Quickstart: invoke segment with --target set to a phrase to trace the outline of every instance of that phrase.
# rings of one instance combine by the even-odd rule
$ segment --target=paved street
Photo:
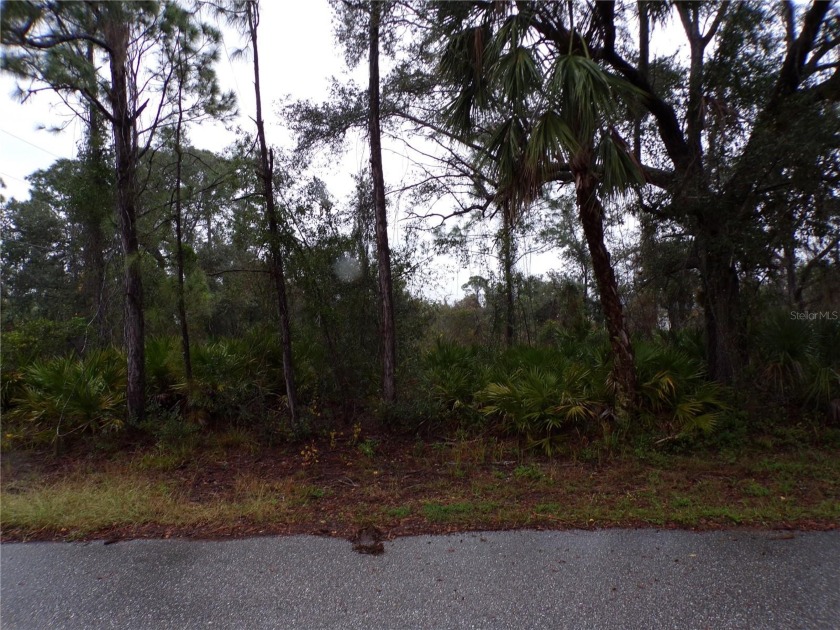
[[[2,630],[79,628],[162,629],[204,628],[518,628],[781,628],[840,628],[840,533],[724,532],[703,533],[645,530],[605,530],[601,531],[472,533],[446,536],[402,538],[386,544],[383,556],[355,554],[348,541],[311,537],[263,538],[220,542],[162,541],[74,544],[44,543],[2,545]]]

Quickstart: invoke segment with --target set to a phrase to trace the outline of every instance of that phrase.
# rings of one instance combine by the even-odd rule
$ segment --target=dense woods
[[[325,434],[362,422],[413,435],[486,434],[509,436],[549,454],[592,444],[608,450],[643,444],[746,443],[769,426],[838,427],[840,410],[840,12],[833,2],[465,2],[333,0],[335,42],[351,70],[365,71],[367,86],[335,79],[326,102],[262,103],[261,86],[275,80],[260,47],[272,35],[257,2],[6,2],[2,12],[3,71],[19,78],[21,99],[37,99],[41,90],[55,91],[87,129],[77,155],[30,174],[31,197],[2,200],[2,396],[4,448],[124,439],[156,440],[239,426],[267,444]],[[257,110],[243,111],[234,144],[218,152],[197,149],[190,142],[210,120],[235,124],[236,98],[221,90],[215,70],[223,40],[250,59]],[[329,190],[319,166],[343,153],[351,137],[364,139],[370,155],[349,193]],[[465,282],[454,304],[435,299],[431,271],[443,254],[485,269]],[[265,127],[268,116],[293,133],[294,148],[275,146]],[[553,256],[551,270],[529,274],[523,262],[533,250]],[[390,167],[394,150],[413,160],[410,171]]]

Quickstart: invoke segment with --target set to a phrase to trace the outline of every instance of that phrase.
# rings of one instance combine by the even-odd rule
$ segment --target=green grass
[[[286,531],[294,525],[300,531],[350,531],[363,522],[410,533],[468,528],[637,526],[642,525],[697,527],[757,526],[762,527],[826,527],[840,522],[840,453],[814,449],[770,455],[763,451],[731,460],[714,455],[671,455],[664,453],[645,461],[629,456],[608,457],[598,465],[560,459],[452,466],[452,454],[441,448],[440,457],[429,458],[426,448],[416,459],[410,453],[419,450],[409,445],[404,452],[389,452],[383,442],[374,462],[354,448],[333,453],[319,447],[320,465],[302,466],[298,447],[283,453],[258,453],[250,457],[247,443],[231,458],[219,449],[186,453],[156,448],[133,454],[65,462],[65,468],[31,466],[12,476],[13,458],[5,465],[0,499],[0,524],[7,539],[78,538],[105,532],[143,527],[153,536],[162,529],[194,535],[229,535],[238,531]],[[258,462],[285,458],[294,464],[264,469]],[[464,441],[452,446],[469,462]]]
[[[409,506],[399,506],[401,507],[390,508],[385,511],[386,516],[395,519],[400,519],[408,517],[412,511]]]
[[[423,505],[423,514],[430,522],[437,523],[462,523],[467,522],[477,517],[481,517],[486,516],[494,512],[500,506],[496,503],[492,502],[459,502],[447,504],[432,502]]]
[[[25,492],[12,494],[4,493],[0,499],[4,529],[18,527],[30,530],[73,530],[82,534],[107,527],[163,521],[175,524],[182,522],[185,513],[169,487],[136,478],[123,479],[97,475],[84,480],[74,479],[47,485],[36,485]]]
[[[112,474],[97,474],[88,476],[78,476],[47,485],[37,484],[23,490],[3,493],[0,497],[3,530],[17,529],[32,533],[43,531],[70,532],[74,536],[83,536],[103,529],[152,523],[163,526],[185,527],[213,523],[232,523],[243,519],[251,523],[271,522],[291,516],[296,501],[319,495],[318,489],[302,488],[245,478],[237,479],[234,484],[235,501],[220,499],[207,502],[193,502],[184,497],[172,484],[151,481],[139,476],[118,477]]]
[[[536,481],[543,479],[544,475],[541,469],[535,465],[519,465],[514,470],[514,476],[518,479],[522,479]]]

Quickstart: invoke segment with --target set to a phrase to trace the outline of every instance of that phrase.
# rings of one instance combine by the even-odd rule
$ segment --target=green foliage
[[[433,349],[426,355],[423,375],[424,385],[430,395],[440,406],[443,411],[463,420],[475,419],[472,410],[473,395],[482,385],[482,371],[481,358],[476,348],[460,346],[438,339]]]
[[[803,403],[813,407],[822,407],[840,395],[840,323],[829,319],[811,320],[794,319],[788,311],[773,314],[760,324],[756,338],[757,352],[762,370],[760,377],[763,386],[784,402]]]
[[[183,382],[183,364],[180,347],[177,339],[170,337],[161,337],[150,340],[146,343],[145,360],[147,387],[151,396],[156,397],[166,397],[178,384]]]
[[[700,432],[708,434],[714,430],[724,412],[728,410],[727,393],[723,386],[707,381],[702,363],[678,349],[653,342],[639,342],[635,346],[638,371],[639,389],[643,410],[664,421],[665,429],[680,436],[690,436]]]
[[[81,359],[72,356],[36,361],[23,370],[21,395],[12,401],[14,407],[8,415],[8,425],[5,429],[7,438],[10,432],[15,440],[32,443],[49,443],[77,433],[109,433],[122,429],[125,410],[124,390],[125,386],[125,358],[121,353],[111,349],[93,352]]]
[[[13,328],[2,333],[2,356],[0,376],[2,383],[0,391],[2,408],[6,409],[10,406],[12,399],[20,394],[19,388],[23,381],[25,368],[37,360],[47,359],[65,354],[83,345],[85,340],[87,322],[81,318],[74,318],[64,321],[56,321],[44,319],[35,319],[21,322]]]
[[[576,364],[569,364],[563,368],[550,372],[534,367],[516,370],[506,381],[490,383],[476,395],[484,415],[501,417],[507,430],[526,438],[531,446],[540,448],[550,455],[556,450],[561,433],[571,428],[585,428],[587,424],[599,418],[606,409],[603,399],[598,398],[592,385],[591,372]]]
[[[375,440],[371,439],[367,439],[357,445],[358,450],[366,457],[370,459],[373,459],[376,453],[376,449],[378,444]]]
[[[539,467],[534,465],[519,465],[514,470],[514,476],[518,479],[526,479],[534,481],[538,481],[544,478],[545,475]]]
[[[234,423],[251,420],[263,409],[268,392],[260,370],[260,357],[256,356],[246,342],[239,340],[221,340],[194,347],[193,354],[193,367],[194,379],[192,383],[180,382],[175,389],[187,394],[192,407],[201,419]]]

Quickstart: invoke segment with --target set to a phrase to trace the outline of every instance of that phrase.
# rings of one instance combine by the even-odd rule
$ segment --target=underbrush
[[[731,408],[732,392],[720,385],[707,380],[701,362],[682,350],[654,340],[635,344],[639,385],[639,402],[636,416],[629,419],[615,416],[615,389],[611,379],[608,345],[601,335],[582,338],[560,337],[553,348],[514,348],[493,354],[481,349],[456,346],[441,341],[428,353],[424,383],[438,405],[439,413],[466,430],[496,428],[506,434],[521,436],[528,445],[550,454],[560,450],[571,434],[604,441],[608,446],[615,447],[632,435],[648,435],[669,440],[690,439],[713,433]]]
[[[755,333],[755,355],[738,388],[730,389],[706,378],[700,337],[694,332],[665,333],[634,341],[638,381],[638,403],[630,413],[617,413],[609,344],[603,331],[593,329],[553,330],[541,347],[522,346],[503,349],[459,345],[439,340],[425,352],[404,362],[399,375],[400,400],[386,406],[368,392],[341,385],[321,348],[299,349],[297,368],[302,422],[293,430],[287,414],[281,354],[275,334],[256,330],[242,337],[195,344],[192,351],[193,378],[185,377],[179,341],[174,338],[151,339],[146,348],[147,418],[132,430],[168,450],[191,450],[207,432],[239,431],[261,445],[328,435],[358,422],[412,435],[452,435],[513,437],[523,448],[593,460],[636,449],[737,451],[751,446],[785,448],[831,438],[830,409],[840,405],[840,328],[833,322],[792,322],[782,317],[769,317]],[[16,358],[8,371],[4,362],[3,447],[58,445],[87,436],[100,446],[125,434],[125,356],[116,348],[55,357],[43,355],[21,366],[21,357],[37,350],[32,339],[11,354]]]

